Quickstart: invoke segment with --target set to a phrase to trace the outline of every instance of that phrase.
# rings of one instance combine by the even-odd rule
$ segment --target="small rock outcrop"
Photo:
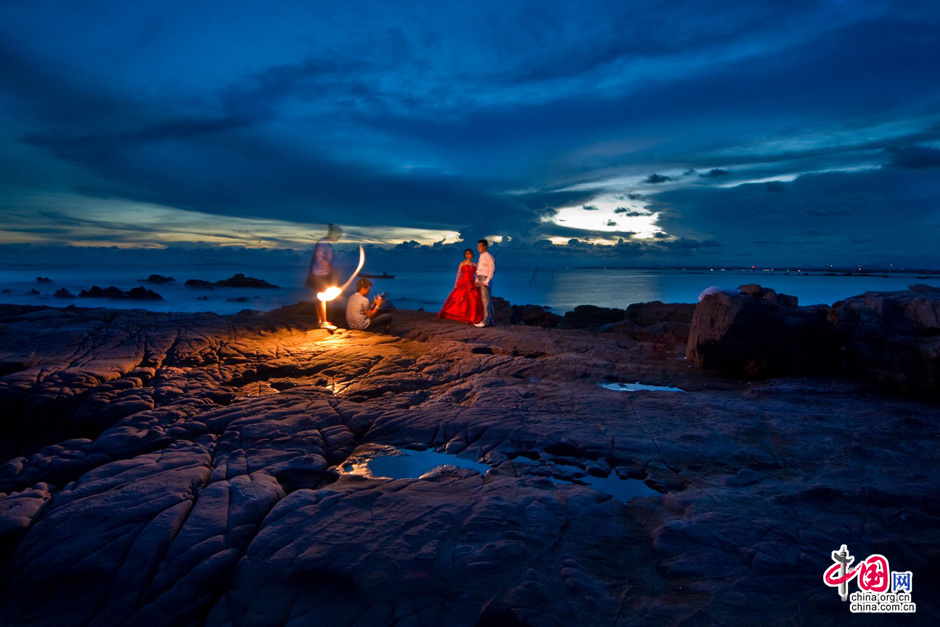
[[[621,309],[600,307],[592,305],[580,305],[575,307],[573,311],[566,312],[561,326],[565,328],[574,329],[582,329],[598,327],[608,324],[615,323],[624,320],[625,315],[625,311]]]
[[[511,305],[511,324],[546,328],[581,329],[624,335],[640,341],[652,340],[669,345],[684,345],[689,337],[689,330],[695,306],[687,303],[665,304],[659,301],[632,304],[625,310],[614,308],[604,308],[588,305],[581,305],[562,316],[549,311],[547,307],[535,305]]]
[[[528,305],[511,305],[511,324],[531,326],[536,326],[544,328],[554,328],[558,326],[562,317],[552,312],[545,306],[526,304]]]

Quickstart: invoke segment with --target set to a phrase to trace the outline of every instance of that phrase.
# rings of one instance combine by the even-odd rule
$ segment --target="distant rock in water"
[[[162,296],[148,289],[141,287],[135,287],[125,292],[118,288],[113,286],[103,289],[98,286],[94,286],[89,290],[83,290],[79,293],[79,297],[84,298],[104,298],[153,301],[154,300],[162,300]]]
[[[38,277],[37,276],[36,281],[40,283],[53,283],[53,282],[50,278],[46,277]]]
[[[72,299],[76,298],[76,296],[64,288],[61,288],[55,292],[54,296],[57,298],[63,298]]]
[[[31,289],[28,293],[27,291],[27,295],[39,295],[40,293],[39,291],[35,289]]]
[[[245,276],[244,274],[239,273],[228,279],[220,281],[218,281],[214,284],[223,287],[263,288],[279,288],[279,286],[271,284],[264,280]]]
[[[7,294],[12,293],[12,290],[8,288],[7,289],[3,289],[2,292],[3,293]]]
[[[103,289],[98,286],[94,286],[88,290],[82,290],[78,296],[82,298],[124,298],[124,292],[118,288],[113,286]]]
[[[171,277],[167,277],[157,274],[152,274],[146,279],[142,279],[141,282],[145,282],[155,284],[163,284],[174,283],[176,282],[175,278]]]
[[[256,297],[252,298],[245,296],[239,296],[241,297],[228,298],[226,302],[239,303],[247,303],[251,302],[255,300],[260,300],[260,297]]]
[[[148,289],[141,287],[136,287],[129,290],[125,293],[128,299],[137,300],[162,300],[162,296]]]
[[[213,287],[211,283],[207,280],[195,279],[189,279],[183,284],[188,287],[205,288],[211,289]]]

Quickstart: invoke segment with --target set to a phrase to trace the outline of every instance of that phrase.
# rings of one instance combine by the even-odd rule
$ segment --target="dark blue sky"
[[[346,241],[398,246],[393,254],[443,253],[484,236],[497,238],[503,258],[539,256],[566,265],[936,265],[940,224],[940,4],[934,1],[798,0],[784,2],[696,1],[526,2],[480,0],[466,3],[353,1],[157,2],[35,0],[0,4],[0,251],[18,260],[48,256],[48,247],[115,246],[126,248],[308,248],[331,221],[346,228]]]

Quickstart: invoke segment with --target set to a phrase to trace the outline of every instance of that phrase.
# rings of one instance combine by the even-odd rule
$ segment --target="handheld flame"
[[[331,301],[338,297],[353,281],[364,266],[365,256],[363,247],[360,244],[359,251],[359,261],[356,269],[347,281],[340,287],[330,286],[323,292],[317,292],[317,298],[322,301],[327,302]]]

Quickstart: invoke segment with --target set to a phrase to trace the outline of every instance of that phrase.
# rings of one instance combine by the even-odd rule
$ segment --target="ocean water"
[[[313,295],[303,285],[307,265],[305,261],[296,265],[242,266],[231,264],[193,265],[63,265],[40,264],[0,267],[0,303],[59,306],[140,308],[156,311],[207,311],[226,314],[248,309],[265,311],[311,299]],[[799,298],[800,305],[827,304],[869,291],[897,291],[919,282],[940,287],[940,275],[924,276],[900,273],[881,275],[827,275],[819,272],[775,271],[552,268],[498,268],[492,293],[516,305],[530,304],[547,306],[558,315],[584,304],[625,309],[629,304],[654,301],[695,303],[702,291],[710,287],[733,289],[743,284],[756,283]],[[420,267],[384,268],[394,279],[374,279],[373,294],[387,292],[389,301],[398,308],[437,312],[455,283],[456,265],[452,268]],[[75,295],[96,285],[103,288],[114,286],[126,291],[142,285],[163,296],[161,301],[140,301],[91,298],[62,299],[53,295],[62,287]],[[189,278],[213,282],[233,277],[237,272],[281,286],[277,289],[221,288],[194,288],[183,285]],[[174,278],[176,283],[159,285],[143,282],[151,273]],[[349,290],[331,306],[342,307]],[[51,282],[37,282],[38,277],[48,278]]]

